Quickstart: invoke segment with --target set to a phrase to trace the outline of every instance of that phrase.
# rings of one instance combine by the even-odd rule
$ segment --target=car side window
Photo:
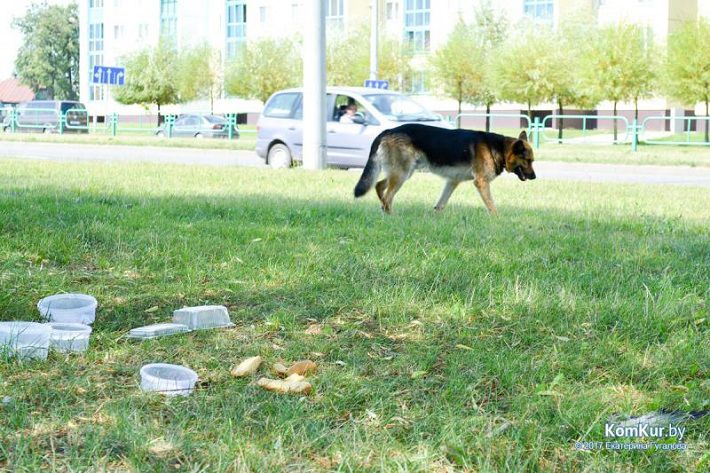
[[[343,116],[348,114],[348,108],[354,106],[353,111],[363,117],[369,122],[373,119],[364,106],[357,100],[352,97],[345,95],[337,95],[335,99],[333,112],[328,120],[347,123],[354,123],[348,120],[343,120]]]
[[[274,96],[268,103],[264,110],[263,114],[265,117],[276,118],[290,118],[294,115],[296,104],[299,94],[294,92],[295,93],[285,93]]]
[[[174,126],[185,126],[187,123],[187,117],[180,117],[182,118],[178,118],[174,123]]]

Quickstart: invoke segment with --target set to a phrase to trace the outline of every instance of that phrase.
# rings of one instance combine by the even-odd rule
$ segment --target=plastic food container
[[[90,336],[92,329],[90,326],[81,324],[65,323],[52,322],[45,325],[51,326],[50,346],[61,352],[84,352],[88,349]]]
[[[17,356],[21,359],[45,359],[47,358],[52,328],[44,324],[32,322],[14,321],[9,322],[0,322],[0,352]]]
[[[191,330],[209,329],[213,328],[232,327],[235,325],[231,322],[227,308],[223,306],[205,306],[187,307],[173,311],[173,323],[185,325]]]
[[[131,329],[128,334],[128,338],[140,340],[145,340],[176,334],[190,332],[189,328],[185,325],[172,323],[160,323]]]
[[[199,376],[191,369],[178,365],[156,363],[143,366],[140,371],[141,379],[141,389],[144,391],[158,392],[167,396],[178,396],[176,395],[188,396],[193,390]]]
[[[94,297],[83,294],[59,294],[47,297],[40,300],[37,306],[42,317],[46,318],[50,322],[70,323],[90,325],[94,322],[97,305],[97,301]]]

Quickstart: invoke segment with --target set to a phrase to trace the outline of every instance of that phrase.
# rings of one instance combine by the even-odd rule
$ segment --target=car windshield
[[[85,108],[82,103],[61,102],[61,110],[64,114],[65,113],[70,110],[78,110],[82,111],[86,109]]]
[[[222,124],[227,123],[225,119],[221,117],[212,115],[207,115],[203,117],[209,122],[213,124]]]
[[[371,94],[363,97],[374,106],[379,111],[390,119],[397,121],[439,121],[440,117],[432,113],[408,97],[397,94]]]

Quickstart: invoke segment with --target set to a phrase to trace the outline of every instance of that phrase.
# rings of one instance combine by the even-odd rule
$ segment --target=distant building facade
[[[80,0],[80,45],[81,51],[80,96],[93,115],[126,109],[112,101],[109,88],[92,84],[91,79],[94,65],[120,66],[122,57],[144,47],[157,45],[161,39],[172,42],[179,48],[206,42],[220,53],[224,63],[235,59],[242,44],[254,39],[268,37],[297,37],[302,35],[305,0]],[[507,16],[512,25],[525,18],[557,28],[568,17],[585,10],[601,24],[625,21],[642,25],[648,36],[661,45],[682,22],[710,15],[710,1],[700,0],[498,0],[489,3],[497,10]],[[457,19],[472,23],[476,12],[483,0],[379,0],[381,33],[407,41],[419,53],[414,60],[416,74],[409,92],[420,94],[423,102],[438,110],[453,109],[450,102],[427,96],[426,56],[445,42]],[[325,0],[327,31],[340,33],[370,22],[371,0]],[[225,98],[216,102],[217,111],[258,111],[261,105],[257,102]],[[657,110],[668,109],[665,100],[643,102],[642,107]]]

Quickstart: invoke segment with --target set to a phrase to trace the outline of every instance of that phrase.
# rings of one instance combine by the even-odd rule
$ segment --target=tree
[[[463,102],[473,103],[477,99],[480,86],[484,81],[484,52],[476,38],[475,31],[459,19],[444,45],[439,48],[431,57],[431,64],[434,75],[434,80],[444,95],[454,98],[458,102],[457,115],[461,114]],[[458,124],[460,128],[460,117],[458,117]]]
[[[333,38],[329,37],[326,47],[326,60],[327,80],[329,85],[341,85],[361,86],[369,76],[369,64],[370,56],[369,41],[362,38],[369,38],[371,28],[366,24],[361,24],[346,35],[338,35]],[[392,89],[404,89],[412,74],[412,69],[410,63],[411,56],[406,45],[390,37],[384,37],[378,43],[378,78],[389,81]]]
[[[167,42],[161,41],[157,47],[144,49],[124,59],[124,64],[126,68],[126,77],[125,86],[113,88],[113,98],[123,104],[140,104],[144,106],[155,104],[158,108],[158,122],[161,123],[161,105],[176,103],[180,101],[177,78],[179,69],[178,56],[173,46]]]
[[[297,86],[302,83],[302,65],[300,49],[295,47],[294,43],[284,39],[274,39],[268,38],[251,42],[240,50],[237,56],[228,66],[225,81],[225,89],[227,93],[242,97],[260,100],[264,102],[275,92],[281,89]]]
[[[221,95],[222,81],[221,58],[220,52],[213,49],[205,43],[185,50],[181,53],[178,62],[177,85],[180,101],[184,102],[199,99],[208,99],[210,103],[210,111],[212,114],[214,107],[214,100]]]
[[[589,52],[588,39],[593,36],[595,31],[593,26],[589,27],[590,21],[585,16],[581,15],[576,19],[571,18],[559,29],[553,35],[550,42],[545,45],[550,51],[552,62],[558,66],[549,71],[548,79],[552,90],[552,95],[558,107],[557,113],[558,141],[561,142],[563,138],[565,106],[576,106],[582,109],[594,107],[598,101],[593,90],[589,87],[581,73],[582,65],[582,60]]]
[[[499,101],[499,88],[496,80],[493,66],[497,51],[506,39],[510,26],[506,16],[502,14],[497,14],[493,8],[490,1],[486,0],[480,4],[475,13],[475,22],[478,39],[481,44],[484,55],[482,64],[483,70],[483,81],[479,84],[479,88],[475,102],[486,106],[486,131],[490,131],[490,110],[492,105]]]
[[[472,103],[486,106],[486,130],[490,131],[490,107],[498,101],[497,84],[491,66],[496,49],[504,39],[508,21],[503,16],[497,16],[489,2],[485,2],[477,9],[475,25],[467,25],[460,19],[449,36],[446,43],[431,56],[431,64],[434,74],[434,80],[445,95],[455,98],[458,103],[458,114],[461,114],[462,102]]]
[[[75,2],[65,7],[33,4],[24,16],[13,21],[13,26],[23,34],[23,41],[18,51],[15,67],[20,80],[36,92],[45,91],[50,98],[76,100],[79,94],[79,28],[78,7]]]
[[[667,58],[664,65],[664,74],[663,88],[670,97],[681,102],[686,105],[693,106],[699,102],[705,103],[705,115],[709,116],[710,92],[710,42],[710,24],[705,18],[697,22],[688,22],[678,31],[669,36]],[[708,120],[705,120],[705,142],[710,141]]]
[[[650,48],[646,47],[643,32],[639,26],[620,23],[602,28],[592,42],[592,49],[591,54],[587,55],[584,68],[588,79],[587,86],[594,91],[600,98],[609,100],[613,102],[613,115],[617,114],[618,101],[635,100],[635,116],[638,117],[638,100],[650,95],[655,74],[654,63],[651,58]],[[617,122],[614,120],[614,139],[617,140]]]
[[[520,33],[512,36],[503,44],[497,54],[493,65],[495,72],[495,77],[499,84],[500,95],[503,100],[526,104],[528,116],[532,117],[532,105],[551,100],[555,97],[556,90],[555,85],[557,74],[565,72],[556,61],[557,59],[555,52],[557,46],[552,40],[552,33],[550,29],[538,25],[527,27],[523,26]]]

